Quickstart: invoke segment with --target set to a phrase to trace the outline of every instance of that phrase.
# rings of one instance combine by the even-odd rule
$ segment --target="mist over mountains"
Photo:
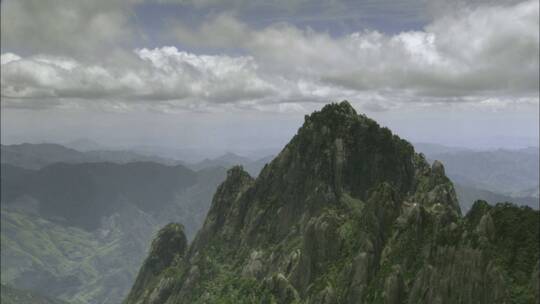
[[[5,304],[540,304],[540,34],[540,0],[330,0],[255,1],[235,0],[0,0],[0,301]]]
[[[159,228],[170,222],[180,222],[187,239],[191,240],[202,226],[213,196],[219,184],[225,180],[226,170],[240,164],[249,175],[256,177],[275,157],[272,150],[252,153],[248,158],[228,151],[217,157],[193,161],[196,157],[186,157],[192,161],[152,155],[149,151],[113,150],[92,150],[106,148],[94,142],[80,141],[69,145],[80,147],[80,151],[57,144],[22,144],[1,146],[2,284],[7,284],[5,294],[17,294],[18,288],[77,303],[118,303],[125,297],[150,246],[151,240]],[[463,148],[421,143],[414,146],[431,161],[440,160],[445,165],[446,173],[453,181],[462,212],[468,212],[476,200],[483,199],[493,204],[507,201],[538,208],[538,148],[480,151]]]
[[[64,163],[84,163],[107,162],[119,163],[138,162],[153,162],[172,165],[181,163],[179,161],[155,156],[149,156],[130,151],[100,150],[91,150],[82,152],[57,144],[46,143],[34,144],[25,143],[16,145],[1,145],[1,162],[27,169],[38,169],[50,164],[61,162]]]
[[[180,165],[172,166],[147,162],[125,164],[105,163],[83,163],[77,164],[55,163],[36,170],[25,169],[2,163],[2,283],[64,299],[72,303],[119,303],[125,295],[144,256],[154,232],[170,221],[180,220],[192,236],[200,225],[209,206],[212,194],[225,175],[225,168],[209,168],[195,172]]]
[[[1,296],[0,300],[5,304],[67,304],[66,302],[59,300],[46,297],[27,290],[20,290],[1,284]]]
[[[146,155],[137,152],[100,150],[79,151],[57,144],[22,144],[18,145],[2,145],[1,183],[2,241],[2,283],[6,285],[6,294],[15,295],[18,289],[29,290],[55,298],[61,298],[71,303],[118,303],[124,298],[147,251],[154,233],[165,224],[172,221],[181,221],[189,238],[193,237],[202,224],[217,185],[224,180],[226,169],[240,161],[257,174],[264,165],[264,159],[254,161],[230,153],[213,160],[205,160],[197,163],[182,165],[182,161]]]
[[[529,206],[533,208],[538,208],[539,194],[539,147],[533,147],[512,150],[504,149],[481,151],[463,148],[456,148],[430,144],[416,144],[417,149],[425,154],[431,161],[438,160],[444,163],[448,175],[454,183],[462,209],[468,211],[475,199],[483,199],[490,202],[497,202],[510,201]]]

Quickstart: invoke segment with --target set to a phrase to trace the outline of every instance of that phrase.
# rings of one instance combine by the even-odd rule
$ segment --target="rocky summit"
[[[366,116],[358,114],[347,101],[331,104],[305,118],[304,125],[273,161],[266,166],[255,180],[239,166],[229,170],[227,178],[218,188],[203,227],[188,247],[181,225],[170,224],[159,233],[125,304],[222,303],[309,303],[326,304],[357,303],[538,303],[539,249],[539,212],[509,204],[491,206],[479,200],[466,216],[462,216],[452,182],[446,177],[443,164],[436,161],[430,166],[422,154],[415,153],[413,146]]]

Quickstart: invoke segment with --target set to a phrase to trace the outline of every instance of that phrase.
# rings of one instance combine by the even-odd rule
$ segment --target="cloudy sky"
[[[411,141],[475,147],[518,147],[538,144],[539,100],[539,1],[441,0],[326,0],[124,0],[75,1],[69,0],[2,0],[1,5],[1,98],[3,143],[53,141],[62,142],[85,137],[110,146],[147,145],[241,151],[247,149],[278,147],[286,142],[301,124],[304,115],[331,101],[349,100],[359,112],[365,113]]]

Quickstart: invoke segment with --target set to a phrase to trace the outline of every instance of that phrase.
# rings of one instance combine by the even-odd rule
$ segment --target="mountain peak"
[[[460,213],[452,183],[446,178],[442,165],[436,164],[433,169],[423,157],[415,153],[411,145],[364,115],[359,115],[349,103],[345,101],[328,105],[310,115],[294,137],[255,180],[238,165],[228,171],[227,178],[216,191],[204,225],[192,243],[183,261],[178,267],[180,283],[173,289],[163,291],[171,296],[162,302],[191,303],[201,300],[210,303],[220,302],[243,303],[241,299],[260,299],[265,292],[269,302],[341,303],[376,302],[405,284],[401,281],[404,273],[417,274],[412,260],[403,258],[403,252],[411,252],[411,259],[422,253],[423,241],[439,240],[431,234],[439,231],[452,233],[451,228],[457,222]],[[237,287],[250,293],[237,298],[219,293],[236,284],[240,280],[253,280],[253,285]],[[395,269],[390,273],[380,273],[386,277],[380,283],[376,276],[378,269]],[[216,292],[202,293],[196,287],[217,286]],[[377,284],[377,290],[384,290],[381,295],[367,289],[368,284]],[[330,302],[315,299],[327,299],[338,290],[339,299]],[[148,295],[162,287],[159,283],[149,287]],[[141,303],[144,296],[127,303]],[[388,299],[380,302],[400,303]],[[334,289],[334,282],[342,282]]]
[[[151,246],[150,252],[141,269],[140,273],[145,275],[138,276],[134,284],[134,286],[137,291],[130,294],[127,301],[130,301],[130,297],[136,298],[141,296],[145,285],[156,279],[156,275],[174,265],[175,261],[183,257],[187,249],[188,244],[183,225],[178,223],[171,223],[160,229]]]
[[[322,108],[320,112],[322,113],[326,113],[330,112],[349,116],[357,116],[357,112],[347,100],[344,100],[338,103],[331,103],[326,105]]]
[[[331,103],[326,105],[319,111],[315,111],[310,115],[305,117],[305,121],[298,133],[298,136],[306,136],[332,140],[340,138],[351,138],[354,141],[363,140],[360,137],[352,138],[357,132],[363,129],[366,132],[377,132],[381,127],[374,121],[362,114],[358,114],[348,101],[343,101],[339,103]]]
[[[238,165],[234,166],[228,170],[227,171],[227,180],[250,180],[252,179],[250,175],[244,169],[242,165]]]
[[[284,187],[289,188],[292,182],[297,190],[305,187],[317,187],[316,184],[330,187],[329,191],[338,197],[344,192],[361,199],[367,199],[371,189],[383,182],[387,182],[404,194],[414,189],[414,164],[415,154],[412,145],[393,134],[389,129],[382,127],[373,120],[363,115],[358,115],[349,102],[345,101],[339,103],[332,103],[306,117],[305,122],[296,135],[275,160],[260,174],[263,178],[273,172],[273,178],[290,179],[297,176],[306,177],[299,180],[292,180],[285,183]],[[306,182],[313,183],[307,186]]]
[[[345,123],[352,120],[358,120],[366,116],[359,116],[356,111],[348,101],[344,100],[344,101],[337,103],[331,103],[326,105],[319,111],[317,111],[308,116],[307,114],[305,118],[307,123],[313,122],[318,123],[328,123],[332,122],[337,123]]]
[[[213,238],[217,234],[222,233],[221,229],[225,226],[227,221],[235,218],[230,214],[239,210],[234,211],[237,200],[241,197],[243,193],[253,185],[254,179],[244,170],[242,166],[238,165],[228,170],[226,179],[218,188],[213,198],[212,203],[203,227],[196,236],[197,241],[194,241],[191,249],[197,251],[199,246],[207,243],[209,239]]]

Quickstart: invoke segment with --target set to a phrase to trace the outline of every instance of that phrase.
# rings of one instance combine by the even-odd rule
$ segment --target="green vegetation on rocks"
[[[450,303],[531,303],[538,300],[539,212],[506,204],[490,206],[483,202],[477,202],[467,216],[462,216],[452,183],[446,176],[443,165],[437,161],[430,166],[421,154],[416,154],[410,144],[363,115],[358,115],[348,102],[329,105],[307,117],[298,133],[273,161],[253,180],[240,166],[231,169],[225,182],[218,188],[203,227],[188,248],[174,249],[165,255],[158,248],[175,248],[173,244],[156,246],[141,269],[136,282],[125,304],[240,303],[305,303],[316,304],[369,303]],[[167,256],[159,267],[148,267],[157,256]],[[180,230],[174,239],[183,239]]]

